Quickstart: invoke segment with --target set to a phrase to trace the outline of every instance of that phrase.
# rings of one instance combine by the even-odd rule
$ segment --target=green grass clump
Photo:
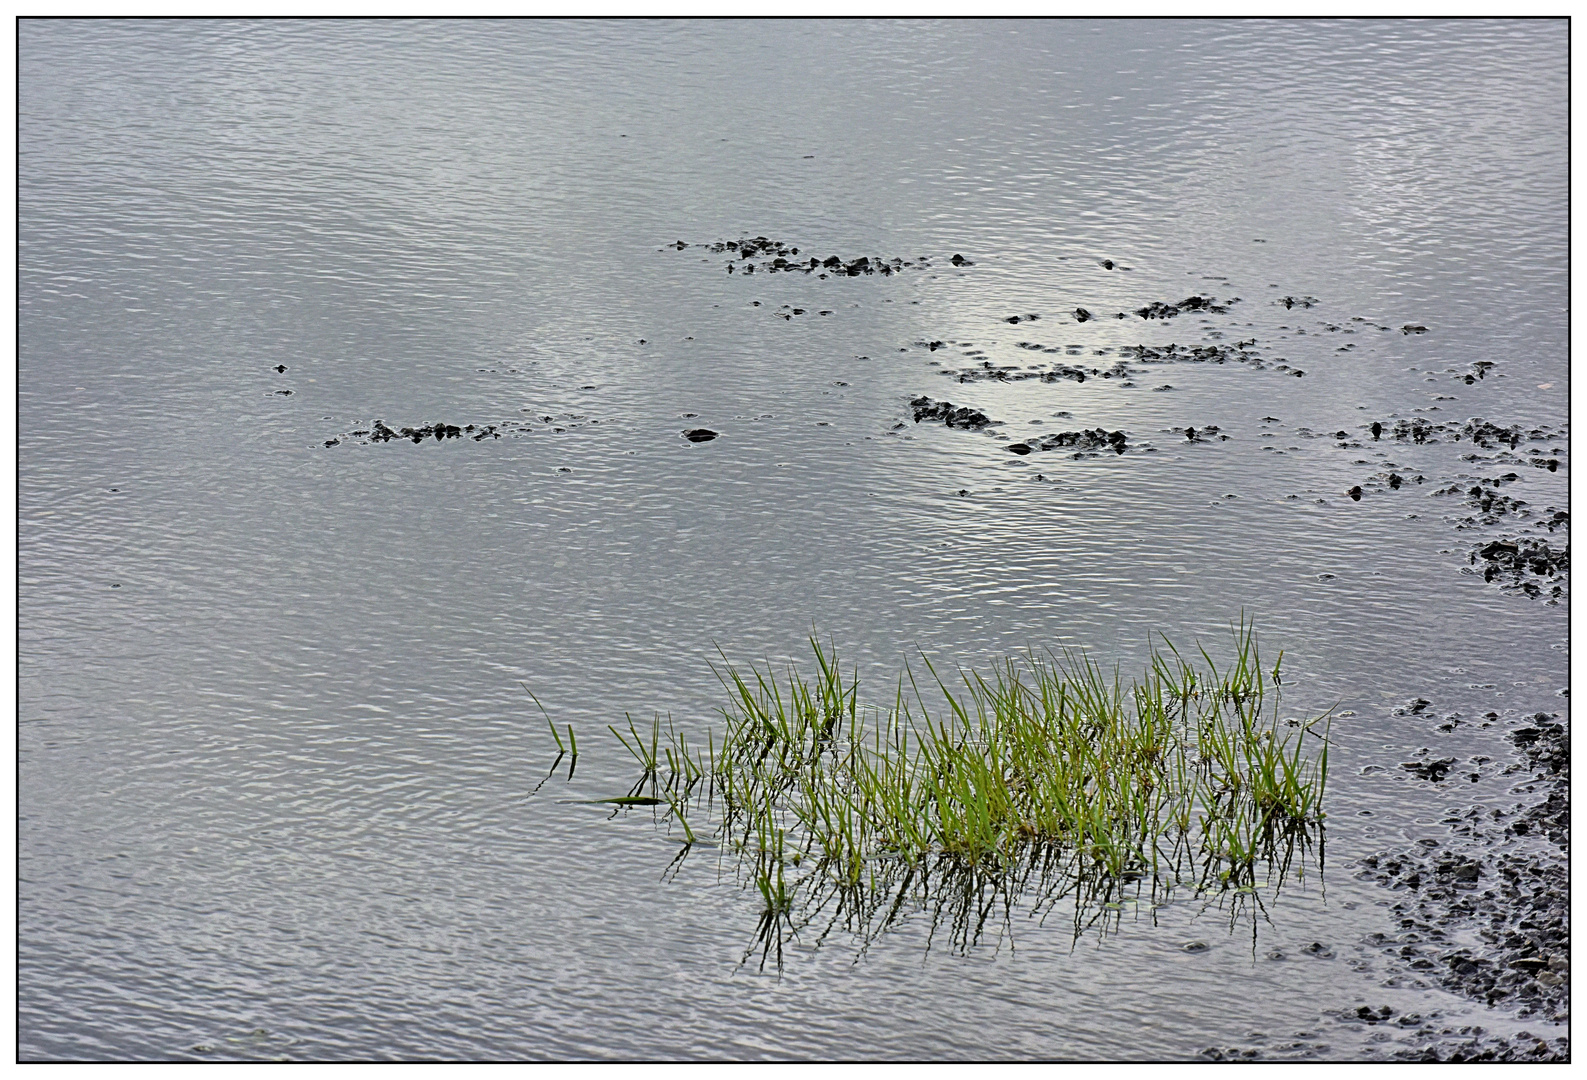
[[[692,747],[671,723],[614,732],[644,769],[630,797],[649,789],[691,846],[702,835],[741,855],[764,904],[761,940],[779,952],[800,892],[809,911],[867,933],[883,930],[905,911],[925,907],[967,948],[994,912],[1033,892],[1038,907],[1074,895],[1077,925],[1084,910],[1105,917],[1130,890],[1252,893],[1287,876],[1295,850],[1320,845],[1328,747],[1325,716],[1304,722],[1279,718],[1280,662],[1263,668],[1254,630],[1243,622],[1234,631],[1234,660],[1221,668],[1198,646],[1199,664],[1188,661],[1167,642],[1129,687],[1081,654],[1029,655],[945,681],[927,660],[925,687],[907,670],[888,708],[860,706],[856,674],[845,679],[834,654],[812,638],[815,674],[727,666],[717,673],[729,695],[723,731]]]

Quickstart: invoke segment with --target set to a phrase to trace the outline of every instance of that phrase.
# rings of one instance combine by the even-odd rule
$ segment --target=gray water
[[[1471,1003],[1395,966],[1364,939],[1395,927],[1387,890],[1352,876],[1351,860],[1387,844],[1448,837],[1447,808],[1515,806],[1514,775],[1433,785],[1397,768],[1419,752],[1503,755],[1497,734],[1467,724],[1435,745],[1429,724],[1393,713],[1416,696],[1468,717],[1565,710],[1567,606],[1485,584],[1467,552],[1511,528],[1454,529],[1461,505],[1433,488],[1496,467],[1462,461],[1471,444],[1372,444],[1364,426],[1406,417],[1560,428],[1567,422],[1566,29],[1557,22],[431,23],[24,22],[19,27],[19,1053],[25,1058],[1184,1058],[1211,1046],[1254,1046],[1271,1056],[1374,1057],[1399,1045],[1334,1015],[1363,1003],[1553,1038],[1557,1026]],[[813,629],[859,669],[862,696],[882,702],[906,660],[982,665],[1018,649],[1075,647],[1134,671],[1156,633],[1218,649],[1242,613],[1285,658],[1286,710],[1336,713],[1325,863],[1252,925],[1185,902],[1084,937],[1018,915],[967,952],[933,942],[923,912],[860,951],[844,934],[794,943],[780,974],[748,962],[760,900],[708,857],[662,879],[678,844],[644,812],[616,817],[576,801],[625,792],[634,770],[605,724],[660,713],[703,732],[722,696],[707,662],[803,659]],[[1123,346],[1226,343],[1254,337],[1269,366],[1172,363],[1126,379],[957,383],[941,369],[1060,361],[1109,368]],[[703,245],[749,235],[827,254],[930,260],[892,276],[734,275]],[[1009,454],[1009,440],[1098,425],[1130,434],[1125,455]],[[350,435],[379,419],[393,425],[529,423],[503,439],[373,443]],[[578,769],[533,793],[556,751],[520,680],[581,737]],[[912,422],[909,399],[921,394],[987,410],[992,434]],[[1566,505],[1566,468],[1520,468],[1506,491],[1537,508]],[[1225,315],[1110,318],[1196,293],[1242,300]],[[1392,467],[1427,480],[1393,492],[1371,478]],[[1212,424],[1230,438],[1194,444],[1170,429]]]

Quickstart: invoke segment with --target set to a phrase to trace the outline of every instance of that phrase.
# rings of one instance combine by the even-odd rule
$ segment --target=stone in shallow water
[[[696,443],[711,441],[718,437],[719,433],[710,429],[702,428],[684,430],[682,436],[691,442]]]

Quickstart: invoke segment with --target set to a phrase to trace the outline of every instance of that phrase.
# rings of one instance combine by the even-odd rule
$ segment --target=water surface
[[[1365,425],[1411,417],[1561,430],[1567,421],[1566,42],[1563,22],[1108,22],[1023,23],[22,23],[19,32],[20,1052],[24,1058],[1189,1057],[1209,1046],[1257,1046],[1272,1056],[1368,1057],[1395,1049],[1333,1015],[1368,1002],[1498,1031],[1555,1028],[1466,1002],[1393,965],[1365,936],[1394,929],[1387,892],[1347,868],[1382,845],[1448,837],[1447,808],[1514,806],[1516,776],[1434,786],[1399,771],[1433,736],[1394,709],[1423,696],[1442,714],[1563,712],[1568,599],[1550,606],[1466,574],[1468,551],[1516,527],[1454,528],[1467,509],[1432,489],[1499,470],[1462,443],[1372,445]],[[878,701],[919,653],[974,666],[1021,648],[1075,646],[1133,670],[1157,633],[1217,646],[1243,611],[1284,661],[1296,715],[1337,707],[1326,871],[1237,932],[1195,903],[1076,942],[1064,926],[1021,921],[966,953],[933,945],[922,917],[857,953],[841,936],[792,952],[780,976],[738,963],[752,941],[758,902],[704,858],[661,880],[677,845],[648,818],[564,802],[620,793],[633,776],[606,723],[659,711],[703,730],[721,696],[707,661],[802,658],[811,628],[831,639]],[[1249,338],[1268,365],[1171,364],[1125,379],[958,383],[939,372],[984,363],[1113,365],[1124,347],[1223,344]],[[750,235],[782,240],[808,253],[930,260],[898,276],[730,275],[705,244]],[[392,425],[530,423],[522,437],[372,444],[343,437],[379,418]],[[1129,432],[1125,455],[1009,454],[1009,440],[1097,426]],[[555,752],[519,681],[582,735],[578,774],[529,796]],[[1073,320],[1197,294],[1242,298],[1225,316]],[[987,410],[992,434],[912,423],[909,400],[921,394]],[[1538,508],[1567,505],[1564,434],[1557,472],[1522,467],[1505,491]],[[1448,756],[1494,755],[1495,735],[1468,723],[1436,746]],[[1171,429],[1211,424],[1229,440],[1192,444]],[[1392,492],[1370,478],[1393,469],[1427,480]]]

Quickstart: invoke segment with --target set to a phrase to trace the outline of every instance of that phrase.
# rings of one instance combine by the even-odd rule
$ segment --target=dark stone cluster
[[[1035,368],[1021,368],[1017,365],[995,365],[989,361],[983,361],[978,365],[963,369],[943,369],[941,374],[961,383],[986,381],[1013,382],[1034,380],[1049,383],[1067,380],[1083,383],[1089,378],[1126,379],[1133,373],[1120,361],[1107,370],[1064,364],[1059,364],[1047,369]]]
[[[472,423],[461,427],[439,422],[417,428],[405,427],[393,429],[380,420],[375,420],[371,431],[355,431],[348,433],[355,437],[367,437],[374,442],[387,442],[397,439],[407,439],[418,444],[430,438],[440,441],[451,438],[460,438],[467,434],[477,441],[492,437],[499,438],[495,424],[477,429]],[[334,445],[330,441],[325,445]]]
[[[1390,429],[1377,422],[1371,425],[1374,441],[1386,433],[1398,441],[1410,441],[1416,444],[1467,440],[1484,449],[1507,448],[1515,450],[1521,441],[1544,441],[1558,438],[1560,434],[1545,426],[1527,429],[1517,425],[1506,427],[1496,425],[1480,417],[1474,417],[1462,424],[1434,422],[1420,418],[1398,419]]]
[[[1513,999],[1533,1008],[1562,1006],[1568,973],[1568,931],[1564,903],[1567,876],[1561,866],[1505,853],[1487,867],[1478,856],[1455,852],[1436,853],[1436,846],[1421,852],[1380,853],[1361,859],[1361,875],[1408,897],[1392,908],[1402,915],[1399,934],[1373,933],[1366,940],[1398,958],[1407,969],[1490,1005]],[[1451,922],[1456,918],[1476,920],[1485,948],[1451,943]]]
[[[1198,443],[1217,441],[1228,441],[1230,437],[1222,433],[1218,425],[1205,425],[1199,429],[1193,426],[1171,429],[1175,434],[1183,434],[1190,443]]]
[[[1552,1043],[1523,1031],[1512,1038],[1474,1033],[1470,1036],[1443,1043],[1435,1043],[1422,1049],[1397,1056],[1402,1060],[1430,1063],[1462,1063],[1515,1062],[1562,1063],[1570,1061],[1569,1042],[1565,1037],[1557,1037]]]
[[[1522,751],[1532,771],[1551,777],[1559,776],[1568,770],[1570,761],[1570,748],[1568,734],[1564,725],[1557,722],[1557,715],[1540,712],[1531,717],[1528,726],[1510,731],[1510,740]]]
[[[1282,358],[1276,358],[1271,366],[1255,348],[1255,338],[1235,342],[1229,345],[1212,344],[1197,346],[1180,346],[1175,343],[1153,347],[1142,344],[1122,349],[1122,354],[1144,363],[1209,363],[1216,364],[1239,363],[1258,370],[1270,368],[1297,377],[1304,377],[1305,371],[1287,364]]]
[[[919,396],[910,401],[915,422],[918,423],[922,420],[942,420],[948,427],[972,430],[977,430],[988,426],[994,422],[982,412],[967,406],[955,406],[946,401],[934,401],[926,396]]]
[[[804,253],[796,246],[762,236],[721,242],[701,246],[703,250],[729,256],[726,266],[727,273],[784,272],[815,274],[821,278],[880,274],[888,277],[907,269],[926,269],[931,265],[924,255],[911,260],[900,258],[885,259],[879,256],[864,256],[848,259],[835,255],[821,257]],[[974,264],[956,254],[951,261],[956,268]],[[691,246],[682,240],[668,246],[683,250]]]
[[[1511,540],[1503,539],[1492,541],[1472,551],[1468,557],[1470,565],[1475,566],[1481,560],[1484,580],[1517,589],[1531,596],[1542,595],[1544,586],[1529,578],[1528,574],[1545,579],[1545,584],[1552,585],[1551,596],[1560,597],[1569,568],[1569,543],[1557,548],[1552,548],[1546,539],[1523,537]]]
[[[1455,763],[1455,758],[1448,758],[1428,761],[1403,763],[1401,767],[1419,778],[1429,780],[1436,783],[1444,780],[1449,770]]]
[[[1518,1004],[1522,1017],[1539,1013],[1563,1020],[1569,997],[1569,873],[1557,854],[1569,850],[1569,732],[1557,714],[1538,712],[1507,733],[1524,760],[1505,769],[1506,774],[1527,770],[1547,787],[1546,799],[1511,814],[1477,807],[1448,821],[1472,821],[1454,830],[1471,840],[1457,849],[1426,837],[1407,850],[1382,851],[1359,860],[1357,874],[1401,895],[1389,908],[1399,919],[1398,932],[1370,934],[1366,940],[1396,959],[1412,976],[1433,980],[1458,993],[1491,1004]],[[1438,781],[1455,761],[1451,758],[1415,763],[1415,769]],[[1423,716],[1431,703],[1418,697],[1396,715]],[[1499,837],[1483,830],[1482,821],[1508,821]],[[1529,1036],[1520,1048],[1523,1059],[1539,1051]],[[1446,1040],[1434,1040],[1443,1047],[1437,1060],[1452,1060]],[[1506,1058],[1479,1058],[1463,1051],[1466,1060],[1510,1060]],[[1544,840],[1552,847],[1539,850],[1533,840]],[[1484,719],[1496,723],[1499,714],[1490,712]]]
[[[1174,304],[1154,302],[1135,310],[1134,314],[1143,319],[1171,319],[1186,311],[1197,311],[1220,314],[1227,313],[1231,304],[1238,302],[1238,297],[1220,304],[1212,297],[1195,295],[1181,300]]]
[[[1495,525],[1505,516],[1531,517],[1527,502],[1502,493],[1502,486],[1520,478],[1512,472],[1499,477],[1483,479],[1468,486],[1463,483],[1454,484],[1433,493],[1442,496],[1456,494],[1463,495],[1464,503],[1476,513],[1456,521],[1455,528],[1462,529],[1483,525]]]
[[[1075,450],[1074,457],[1096,456],[1098,450],[1109,450],[1121,455],[1127,450],[1126,435],[1121,429],[1110,432],[1100,428],[1090,430],[1055,432],[1043,437],[1010,444],[1007,448],[1010,452],[1023,456],[1031,453],[1067,449]]]

